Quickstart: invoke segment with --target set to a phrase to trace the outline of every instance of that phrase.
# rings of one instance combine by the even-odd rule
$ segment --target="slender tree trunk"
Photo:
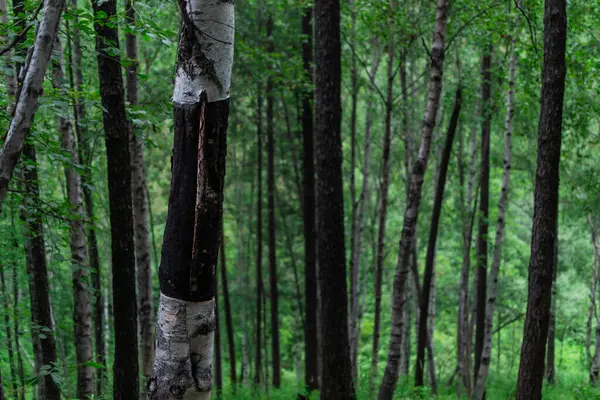
[[[25,378],[20,339],[20,315],[19,310],[21,305],[20,298],[21,298],[18,281],[18,272],[17,263],[12,263],[12,278],[13,300],[12,308],[13,310],[13,323],[15,338],[15,348],[17,359],[17,364],[20,388],[20,400],[25,400],[25,393],[26,389],[25,382]],[[14,215],[11,211],[11,224],[12,242],[15,249],[19,248],[14,218]]]
[[[25,139],[29,132],[38,103],[38,99],[42,92],[42,88],[46,71],[50,57],[53,43],[57,33],[61,14],[65,5],[65,0],[45,0],[40,23],[37,28],[36,40],[26,67],[26,72],[16,104],[14,116],[11,122],[5,139],[0,152],[0,214],[2,210],[2,204],[7,192],[9,183],[12,178],[15,167],[23,150]]]
[[[12,392],[15,398],[18,399],[18,391],[17,368],[15,362],[15,360],[10,319],[9,295],[7,291],[3,265],[0,262],[0,292],[2,296],[2,301],[4,308],[4,321],[6,337],[6,344],[9,360]],[[15,336],[19,333],[15,332]],[[1,383],[0,385],[0,391],[1,389]]]
[[[503,243],[510,182],[510,173],[512,165],[512,134],[515,96],[514,96],[518,55],[516,50],[519,21],[512,40],[513,47],[509,67],[509,76],[506,103],[504,164],[501,191],[498,206],[498,213],[496,225],[496,232],[491,269],[489,280],[485,314],[484,338],[481,358],[478,363],[480,367],[477,372],[475,382],[474,399],[479,400],[484,398],[486,384],[492,355],[493,321],[498,289],[498,283]]]
[[[430,226],[430,230],[423,281],[423,290],[421,294],[420,305],[420,313],[419,328],[417,348],[417,358],[415,368],[415,386],[424,386],[425,349],[430,333],[428,333],[428,322],[430,305],[431,289],[434,284],[434,268],[436,247],[438,232],[439,222],[441,214],[447,173],[455,135],[457,130],[460,114],[462,102],[462,90],[460,82],[456,92],[454,106],[440,163],[440,168],[434,198],[433,209]]]
[[[449,0],[438,0],[435,25],[431,53],[431,75],[429,91],[422,132],[420,148],[409,177],[409,186],[407,207],[405,212],[397,262],[392,303],[392,329],[388,353],[387,363],[379,393],[378,400],[391,400],[397,383],[398,375],[398,367],[404,328],[403,319],[405,291],[409,270],[409,260],[415,239],[415,235],[424,179],[430,152],[433,132],[436,122],[436,117],[441,95],[445,40]]]
[[[481,109],[483,118],[482,125],[480,184],[479,219],[476,262],[477,279],[476,294],[477,301],[475,323],[476,321],[474,364],[474,381],[476,383],[484,345],[487,290],[488,237],[489,221],[489,193],[490,149],[492,109],[491,90],[492,78],[491,74],[493,46],[488,44],[483,52],[481,75],[481,90],[482,96]]]
[[[587,218],[591,231],[591,236],[594,249],[594,274],[592,288],[590,309],[588,317],[588,336],[586,346],[586,352],[589,353],[589,346],[592,321],[596,314],[596,303],[597,295],[596,291],[598,287],[598,275],[600,271],[600,247],[598,244],[597,235],[595,227],[590,216]],[[596,339],[593,359],[589,354],[587,358],[591,361],[590,368],[590,382],[597,385],[600,374],[600,321],[595,317],[597,323],[596,332]]]
[[[353,52],[351,62],[351,100],[350,123],[351,149],[350,181],[351,209],[350,256],[350,297],[348,319],[349,342],[352,367],[352,378],[357,383],[358,373],[357,357],[358,353],[358,320],[360,288],[360,256],[359,243],[357,243],[359,233],[358,210],[359,205],[356,196],[356,154],[357,142],[356,138],[357,134],[357,109],[359,90],[358,72],[355,54]],[[351,39],[352,48],[356,49],[356,25],[357,15],[355,2],[350,0],[351,14]]]
[[[257,202],[256,233],[257,237],[256,264],[256,337],[255,360],[255,375],[254,382],[257,387],[261,383],[262,363],[262,347],[261,343],[262,337],[262,298],[264,295],[264,289],[262,269],[262,249],[263,245],[262,240],[262,213],[263,203],[262,196],[263,167],[262,156],[262,99],[261,88],[259,85],[257,96],[257,189],[258,195]]]
[[[103,114],[107,159],[112,258],[113,300],[114,329],[115,333],[115,357],[113,366],[114,380],[114,400],[131,400],[139,398],[138,370],[137,299],[136,294],[134,232],[132,208],[131,173],[129,143],[129,128],[126,116],[123,81],[121,73],[121,62],[119,54],[114,55],[113,48],[119,48],[118,29],[113,25],[104,22],[117,14],[116,0],[93,3],[95,17],[96,47],[100,86],[100,93],[104,110]]]
[[[302,118],[303,156],[303,218],[304,240],[305,286],[305,383],[309,391],[317,389],[319,385],[318,340],[317,311],[318,307],[317,294],[316,245],[315,171],[314,154],[313,89],[307,89],[302,94]],[[302,32],[305,38],[302,44],[302,50],[304,77],[308,83],[307,87],[312,88],[313,76],[313,38],[312,7],[305,7],[302,18]]]
[[[179,0],[182,21],[179,40],[177,68],[173,100],[175,128],[172,170],[172,183],[159,272],[161,294],[157,317],[157,347],[152,377],[148,384],[149,398],[155,400],[174,397],[203,400],[210,399],[212,388],[212,366],[215,323],[216,269],[221,239],[229,100],[229,91],[233,58],[234,22],[234,2],[203,0]]]
[[[379,224],[377,244],[377,260],[375,272],[375,316],[373,336],[373,347],[371,365],[371,376],[374,381],[378,374],[379,347],[381,316],[381,305],[383,274],[383,266],[385,255],[385,237],[387,218],[388,198],[390,181],[391,161],[390,157],[391,147],[391,140],[393,101],[394,59],[394,37],[392,33],[387,46],[388,65],[387,72],[387,88],[385,110],[385,126],[382,155],[382,179],[379,210]],[[389,6],[393,8],[394,2],[392,1]],[[392,29],[394,23],[390,23]]]
[[[344,236],[344,219],[342,169],[341,122],[341,60],[340,7],[339,0],[317,0],[315,10],[316,33],[316,143],[317,199],[317,246],[319,291],[321,298],[320,306],[321,356],[321,400],[342,399],[356,399],[353,381],[348,338],[346,263]]]
[[[270,76],[267,81],[266,95],[267,93],[266,113],[267,135],[267,192],[268,214],[268,234],[270,301],[271,305],[270,310],[272,359],[273,379],[273,385],[276,389],[280,387],[281,374],[280,359],[279,336],[278,305],[278,281],[277,274],[276,241],[275,189],[275,174],[274,155],[275,151],[274,124],[274,90],[273,79]],[[273,40],[272,32],[273,22],[270,15],[267,24],[268,52],[273,52]]]
[[[551,299],[551,303],[549,323],[546,366],[545,371],[547,382],[552,385],[554,384],[556,379],[555,356],[555,344],[556,322],[556,316],[557,288],[556,283],[558,264],[558,222],[557,224],[556,231],[555,250],[553,264]]]
[[[222,289],[225,306],[225,318],[227,334],[229,359],[230,365],[230,377],[232,385],[235,386],[236,382],[236,355],[232,319],[232,314],[229,294],[227,277],[226,258],[224,233],[222,228],[221,245],[221,252],[222,256],[221,263],[221,275]]]
[[[129,121],[130,131],[131,176],[135,241],[135,246],[138,298],[138,328],[140,344],[141,373],[147,379],[151,374],[154,355],[153,330],[153,316],[154,310],[152,290],[152,280],[150,246],[148,223],[149,218],[144,165],[144,141],[136,131],[133,121]],[[127,0],[125,4],[126,18],[129,28],[125,36],[126,40],[126,54],[128,61],[126,79],[126,96],[130,107],[134,108],[138,106],[138,52],[137,37],[135,33],[136,21],[135,0]]]
[[[36,163],[36,152],[32,145],[26,144],[23,152],[25,157],[32,165],[24,171],[26,197],[22,217],[26,227],[25,238],[28,263],[28,269],[30,288],[31,318],[32,324],[32,338],[36,352],[36,359],[38,367],[49,366],[51,371],[55,370],[56,360],[56,348],[51,316],[49,292],[48,275],[46,260],[45,245],[41,213],[38,208],[39,204],[39,184]],[[50,373],[40,376],[39,387],[40,397],[46,400],[60,400],[60,389]],[[38,370],[39,375],[43,371]]]
[[[218,281],[218,277],[215,281],[215,293],[214,310],[215,322],[214,345],[214,357],[215,363],[214,367],[216,392],[216,398],[219,399],[222,397],[223,391],[223,378],[222,369],[221,346],[221,338],[219,320]],[[222,258],[224,253],[221,253]]]
[[[88,259],[84,226],[84,213],[82,195],[81,177],[75,168],[66,166],[64,171],[67,190],[67,198],[71,208],[70,212],[73,214],[69,220],[71,257],[74,306],[73,318],[75,326],[74,335],[77,365],[77,397],[83,399],[90,397],[93,393],[93,369],[88,363],[93,360],[92,326],[90,295],[88,289],[89,275],[87,271]],[[57,119],[59,131],[61,135],[61,147],[72,159],[74,165],[80,164],[71,119],[65,116],[70,114],[66,106],[59,111]],[[53,68],[53,85],[61,94],[64,98],[68,97],[65,75],[64,56],[60,37],[56,37],[54,46],[58,59]]]
[[[95,351],[96,362],[106,365],[105,346],[103,328],[103,296],[101,288],[101,277],[99,253],[96,232],[92,194],[90,187],[90,174],[89,170],[81,176],[86,213],[88,218],[87,239],[90,266],[92,271],[92,287],[94,295],[93,313],[94,325]],[[74,126],[77,137],[78,147],[79,161],[89,169],[91,165],[91,158],[87,125],[87,116],[85,104],[82,98],[83,88],[83,78],[82,55],[80,32],[78,26],[78,19],[77,0],[70,0],[70,10],[73,15],[73,20],[71,36],[72,46],[70,54],[70,71],[71,89],[76,93],[74,105],[75,122]],[[104,368],[97,368],[95,374],[96,394],[100,396],[104,390]]]
[[[542,85],[540,119],[538,137],[538,157],[536,177],[534,211],[529,279],[528,302],[521,353],[516,400],[537,400],[541,398],[551,293],[558,209],[559,169],[562,129],[562,116],[566,69],[565,54],[567,31],[566,0],[546,0],[544,16],[544,59],[542,77]]]

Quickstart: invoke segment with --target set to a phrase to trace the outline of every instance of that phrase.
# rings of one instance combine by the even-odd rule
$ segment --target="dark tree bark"
[[[215,363],[214,367],[216,392],[216,398],[220,399],[222,395],[223,387],[222,365],[221,348],[221,340],[219,314],[218,287],[218,278],[215,281],[215,306],[214,310],[215,320],[215,332],[214,336],[215,344],[214,355]],[[223,253],[220,254],[223,256]]]
[[[303,156],[303,218],[304,240],[305,280],[305,382],[308,390],[316,390],[319,385],[318,358],[318,340],[317,311],[318,307],[317,294],[316,249],[315,167],[314,162],[314,133],[313,110],[313,89],[308,89],[302,93],[302,118]],[[302,32],[305,37],[302,47],[304,78],[309,83],[308,87],[312,88],[313,74],[313,40],[312,7],[305,7],[302,18]]]
[[[516,396],[516,400],[537,400],[542,398],[542,385],[544,373],[545,350],[548,330],[554,258],[555,254],[556,229],[558,210],[559,169],[562,131],[562,119],[566,70],[565,53],[566,49],[567,27],[566,0],[546,0],[544,16],[544,60],[543,67],[540,118],[538,134],[538,150],[531,252],[531,258],[529,268],[529,279],[528,302],[525,322]]]
[[[181,23],[173,104],[175,125],[172,167],[172,181],[159,275],[161,293],[156,325],[157,345],[153,372],[148,384],[149,398],[153,400],[175,397],[191,399],[208,399],[212,390],[212,367],[215,324],[216,271],[221,239],[228,118],[229,114],[229,91],[233,58],[234,22],[234,3],[229,1],[179,0]]]
[[[462,102],[462,89],[459,83],[455,96],[455,100],[451,118],[441,158],[438,179],[435,192],[432,216],[430,226],[429,240],[427,249],[426,262],[424,271],[422,291],[420,301],[419,328],[417,344],[417,356],[415,368],[415,386],[423,386],[424,382],[425,352],[428,339],[428,326],[430,291],[433,282],[436,245],[438,233],[439,222],[441,214],[447,173],[455,135],[459,120]]]
[[[226,258],[224,234],[224,230],[222,228],[221,237],[221,277],[222,287],[225,309],[225,318],[227,334],[229,359],[230,365],[230,377],[232,385],[235,386],[236,382],[236,355],[234,338],[231,307],[229,294],[227,277]]]
[[[474,362],[474,382],[476,382],[483,350],[485,331],[485,316],[487,292],[488,227],[489,211],[489,184],[490,162],[490,144],[492,109],[491,98],[491,88],[492,80],[491,71],[493,47],[489,44],[484,50],[482,61],[482,77],[481,88],[482,98],[481,107],[483,119],[482,124],[481,161],[480,175],[479,226],[476,250],[477,275],[476,298],[476,322]]]
[[[90,267],[93,274],[91,282],[94,295],[93,313],[96,362],[106,365],[106,351],[104,339],[103,302],[103,296],[101,286],[101,277],[100,262],[94,215],[95,217],[92,193],[90,187],[91,179],[90,175],[91,159],[89,140],[89,135],[87,127],[87,114],[84,101],[81,97],[83,90],[83,73],[81,39],[78,24],[77,0],[71,0],[69,5],[73,18],[70,46],[72,45],[69,55],[71,68],[69,68],[71,89],[77,94],[74,103],[75,129],[78,145],[79,160],[88,169],[81,176],[85,209],[88,218],[87,235],[87,242]],[[96,394],[101,396],[104,390],[105,373],[103,368],[96,368],[95,375]]]
[[[18,399],[18,391],[17,368],[15,362],[12,334],[13,333],[11,328],[10,319],[9,295],[7,290],[3,264],[0,262],[0,293],[2,297],[2,303],[4,307],[4,320],[6,339],[6,346],[9,358],[10,371],[11,385],[14,396]],[[15,337],[19,333],[15,332]],[[2,386],[0,382],[0,391]]]
[[[553,385],[556,379],[555,356],[555,344],[556,322],[556,316],[557,288],[556,284],[558,264],[558,221],[557,223],[556,230],[555,249],[553,261],[552,281],[551,300],[547,347],[547,356],[545,370],[546,379],[549,384]]]
[[[257,386],[261,383],[262,364],[262,347],[261,343],[262,337],[262,298],[264,295],[264,289],[262,269],[262,218],[262,201],[262,183],[263,179],[262,152],[262,98],[260,85],[257,94],[257,190],[257,194],[256,241],[257,248],[256,251],[256,337],[255,360],[255,377],[254,381]]]
[[[151,375],[154,354],[154,333],[153,320],[154,308],[152,290],[152,279],[149,232],[148,230],[149,210],[147,198],[144,156],[144,142],[140,135],[136,133],[133,121],[129,121],[130,133],[130,148],[132,179],[132,192],[135,244],[138,299],[138,328],[140,344],[141,372],[146,379]],[[136,21],[135,0],[126,0],[125,4],[126,20],[129,26],[125,36],[126,40],[126,54],[129,62],[127,67],[126,82],[126,96],[130,107],[138,107],[138,66],[138,48],[136,30]]]
[[[450,2],[446,0],[437,0],[436,20],[433,35],[433,42],[430,60],[431,66],[430,82],[427,101],[421,134],[421,141],[418,156],[415,160],[409,178],[408,200],[405,211],[395,274],[392,304],[392,326],[386,366],[378,396],[378,400],[392,400],[399,374],[399,362],[402,349],[404,326],[404,313],[406,293],[406,283],[408,278],[410,265],[409,261],[416,239],[416,231],[424,180],[431,148],[433,132],[436,124],[436,118],[441,96],[442,86],[443,66],[445,55],[445,40],[447,24],[447,14]]]
[[[117,26],[104,22],[116,16],[117,10],[116,0],[110,0],[102,2],[92,2],[95,16],[96,46],[101,98],[104,111],[103,115],[107,160],[112,258],[113,308],[115,339],[115,355],[113,367],[114,379],[114,400],[131,400],[139,398],[138,370],[137,299],[136,295],[135,258],[129,141],[129,129],[125,108],[123,79],[121,73],[121,60],[118,54],[114,55],[112,49],[120,47]]]
[[[274,388],[280,388],[281,378],[279,333],[278,302],[278,288],[276,246],[275,183],[275,170],[274,157],[275,149],[274,126],[274,101],[275,103],[273,78],[270,75],[267,80],[266,92],[267,96],[266,109],[267,139],[267,190],[268,224],[269,273],[270,301],[271,305],[270,310],[271,345],[272,367],[273,373],[272,380]],[[267,50],[270,53],[274,51],[273,38],[272,34],[273,24],[272,18],[270,15],[266,25],[267,41],[268,41]]]
[[[348,338],[346,265],[344,234],[341,128],[341,50],[340,27],[340,7],[339,0],[317,0],[315,7],[316,35],[316,116],[317,232],[318,277],[320,298],[321,378],[321,399],[356,399],[352,375]]]
[[[53,371],[56,367],[56,348],[51,315],[44,235],[41,214],[38,208],[39,202],[39,185],[36,162],[36,155],[35,148],[31,145],[26,143],[23,152],[27,165],[24,169],[25,189],[25,203],[22,215],[26,228],[25,236],[30,290],[30,300],[32,327],[32,339],[34,343],[34,350],[37,346],[36,358],[41,366],[48,365]],[[40,376],[40,397],[46,400],[60,400],[60,389],[50,373]]]

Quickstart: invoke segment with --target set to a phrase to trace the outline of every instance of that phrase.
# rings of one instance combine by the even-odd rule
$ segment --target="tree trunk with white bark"
[[[42,88],[55,37],[57,33],[61,15],[65,4],[65,0],[46,0],[37,32],[36,40],[26,67],[26,72],[16,105],[14,115],[11,121],[6,138],[0,151],[0,213],[14,170],[23,150],[25,139],[29,132],[38,104],[38,99],[42,92]]]
[[[172,181],[159,275],[161,292],[156,325],[156,353],[152,376],[148,383],[149,399],[156,400],[180,398],[204,400],[210,399],[212,388],[212,366],[215,323],[216,270],[221,238],[228,116],[229,112],[229,91],[233,58],[234,22],[234,5],[232,0],[179,0],[182,21],[179,41],[177,67],[173,100],[175,128],[172,169]]]
[[[442,85],[443,65],[445,53],[445,41],[447,22],[447,13],[450,4],[450,0],[438,0],[437,5],[436,20],[431,51],[431,74],[429,91],[421,136],[421,142],[418,155],[415,161],[409,177],[409,183],[408,200],[403,223],[402,235],[400,240],[398,258],[394,283],[392,306],[392,328],[386,368],[378,396],[379,400],[391,400],[397,383],[399,371],[399,364],[404,326],[403,314],[405,306],[404,300],[405,296],[406,283],[409,273],[409,259],[413,248],[425,174],[431,149],[432,137],[441,95]]]

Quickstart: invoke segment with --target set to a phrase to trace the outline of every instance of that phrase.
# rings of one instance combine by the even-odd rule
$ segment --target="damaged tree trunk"
[[[212,0],[179,0],[181,23],[176,76],[173,100],[175,128],[172,167],[172,181],[159,276],[161,291],[156,324],[156,354],[152,376],[148,383],[149,398],[155,400],[176,397],[190,399],[210,399],[212,388],[212,367],[215,320],[214,308],[215,304],[216,267],[221,241],[223,195],[226,155],[226,137],[229,109],[229,91],[233,58],[234,20],[234,1]]]

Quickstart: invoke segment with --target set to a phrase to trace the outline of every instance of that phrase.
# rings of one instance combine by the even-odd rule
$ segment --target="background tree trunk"
[[[112,19],[117,13],[116,0],[108,0],[101,3],[93,2],[94,14],[97,20],[94,25],[96,33],[96,47],[102,105],[104,110],[103,119],[107,157],[112,259],[113,299],[113,308],[115,339],[115,357],[113,367],[114,400],[132,400],[139,398],[138,373],[137,299],[136,290],[134,232],[132,208],[132,196],[129,142],[129,128],[126,115],[120,55],[113,55],[113,48],[120,48],[117,28],[113,25],[104,23],[105,19]]]
[[[264,292],[264,288],[262,270],[262,217],[262,182],[263,178],[262,165],[262,99],[261,88],[259,85],[257,93],[257,182],[258,180],[257,188],[258,196],[257,200],[256,235],[257,244],[256,257],[256,338],[255,361],[255,377],[254,382],[257,386],[261,383],[262,365],[262,359],[261,361],[262,349],[261,343],[262,337],[262,308]]]
[[[408,200],[405,212],[397,262],[392,303],[392,328],[386,368],[378,396],[379,400],[391,400],[397,383],[403,332],[404,330],[403,317],[406,282],[409,272],[409,260],[413,247],[424,179],[430,152],[433,132],[436,122],[436,117],[441,95],[443,67],[445,53],[444,44],[447,22],[447,11],[450,3],[446,0],[438,0],[431,56],[431,75],[429,92],[421,136],[421,145],[409,178]]]
[[[352,378],[352,369],[349,351],[347,313],[346,261],[344,237],[344,217],[342,173],[341,122],[341,62],[340,7],[339,0],[317,0],[315,8],[316,34],[316,139],[317,201],[317,246],[319,290],[321,298],[320,306],[321,330],[321,400],[346,399],[351,400],[356,398]]]
[[[562,130],[562,115],[564,96],[566,68],[565,58],[567,29],[566,0],[546,0],[544,16],[544,59],[543,68],[540,119],[538,137],[538,159],[536,177],[534,211],[532,234],[531,257],[529,268],[529,280],[528,301],[517,387],[516,400],[536,400],[541,399],[542,384],[544,372],[545,351],[548,328],[556,234],[558,208],[559,170]]]
[[[232,386],[235,388],[236,382],[236,357],[232,317],[232,313],[230,301],[227,276],[225,243],[224,230],[223,228],[221,231],[221,277],[223,297],[224,297],[226,330],[227,330],[228,350],[230,366],[230,378]]]

